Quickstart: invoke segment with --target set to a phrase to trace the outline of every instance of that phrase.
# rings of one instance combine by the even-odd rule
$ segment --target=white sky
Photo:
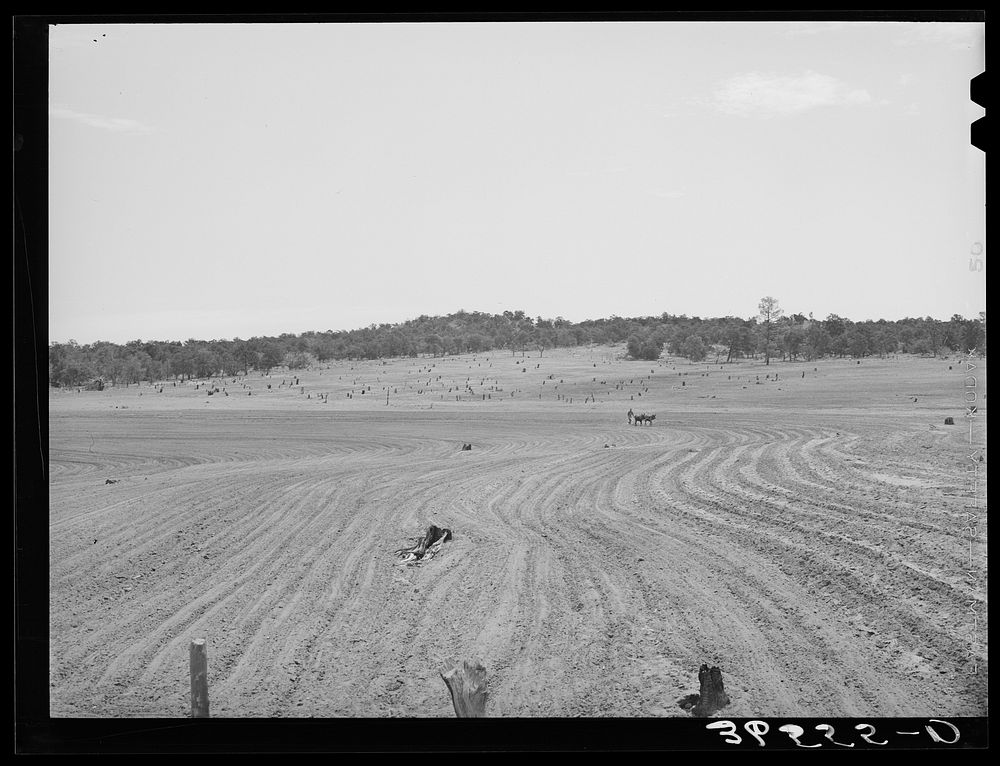
[[[50,34],[50,341],[215,339],[345,329],[457,311],[525,310],[529,315],[570,319],[673,314],[753,317],[761,296],[774,295],[787,313],[839,314],[854,319],[972,316],[985,309],[985,272],[969,272],[969,256],[985,238],[985,159],[969,142],[969,125],[985,111],[969,100],[969,80],[985,68],[984,25],[961,23],[534,23],[243,24],[55,26]]]

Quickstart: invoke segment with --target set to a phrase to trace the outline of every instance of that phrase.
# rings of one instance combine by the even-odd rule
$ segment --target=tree
[[[682,348],[683,355],[691,361],[695,362],[699,362],[705,359],[707,352],[705,344],[700,335],[692,334],[685,339]]]
[[[642,340],[638,335],[634,334],[627,339],[626,347],[628,355],[634,359],[640,359]]]
[[[830,350],[832,341],[828,332],[820,322],[813,321],[807,330],[806,335],[804,351],[807,359],[812,360],[816,358],[825,356]]]
[[[444,345],[443,340],[439,334],[435,333],[426,334],[424,341],[424,346],[427,352],[434,356],[436,356],[442,352]]]
[[[930,343],[933,356],[937,357],[939,349],[941,348],[944,334],[943,330],[939,321],[927,316],[924,321],[927,328],[927,332]]]
[[[130,355],[124,359],[122,376],[127,386],[132,383],[138,384],[141,380],[144,368],[138,355]]]
[[[858,358],[866,356],[870,353],[872,345],[868,336],[863,327],[856,325],[844,333],[847,352],[854,358]]]
[[[806,331],[799,326],[793,325],[786,329],[780,339],[780,343],[783,353],[787,354],[789,361],[794,361],[802,349],[805,344],[806,336]]]
[[[875,331],[872,338],[872,349],[876,352],[883,358],[887,355],[895,352],[898,344],[894,333],[888,326],[884,326]]]
[[[849,321],[835,314],[829,314],[822,324],[824,328],[831,339],[837,339],[847,328]]]
[[[283,355],[280,344],[270,339],[266,339],[260,345],[260,349],[259,364],[261,369],[267,372],[283,363]]]
[[[953,316],[952,322],[956,325],[954,332],[955,342],[953,350],[957,350],[966,353],[977,350],[982,350],[984,336],[985,312],[981,312],[981,319],[965,319],[958,315]]]
[[[533,340],[534,336],[534,326],[531,318],[523,318],[519,320],[512,338],[512,356],[514,355],[515,349],[520,350],[523,356],[525,352],[525,346]]]
[[[233,342],[232,349],[234,357],[242,367],[244,375],[248,375],[250,369],[256,365],[258,361],[258,354],[256,348],[256,340],[247,341],[236,337]]]
[[[643,338],[640,334],[634,333],[627,339],[627,349],[630,357],[634,359],[653,361],[657,360],[661,355],[663,347],[663,343],[657,337],[654,332]]]
[[[758,308],[759,310],[758,317],[761,323],[762,331],[764,338],[765,365],[769,365],[771,343],[774,332],[774,324],[783,315],[783,310],[779,307],[777,299],[767,296],[760,300]]]
[[[732,323],[725,329],[722,341],[728,346],[728,350],[726,362],[728,363],[732,361],[734,354],[738,354],[740,350],[742,342],[741,333],[741,328],[738,324]]]
[[[50,384],[57,387],[62,386],[75,386],[84,384],[92,380],[96,376],[95,367],[86,350],[80,347],[75,340],[71,340],[66,344],[53,343],[50,347],[49,362]]]
[[[544,355],[544,349],[554,347],[556,344],[557,333],[553,324],[550,320],[546,320],[541,317],[538,317],[535,324],[534,341],[539,350],[540,356]]]
[[[282,364],[290,370],[304,369],[310,366],[312,362],[312,357],[306,352],[296,350],[286,353]]]

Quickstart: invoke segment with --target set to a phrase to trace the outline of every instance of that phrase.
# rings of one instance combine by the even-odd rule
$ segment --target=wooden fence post
[[[209,718],[209,705],[207,671],[207,648],[205,639],[200,638],[191,640],[190,649],[191,706],[191,718]]]

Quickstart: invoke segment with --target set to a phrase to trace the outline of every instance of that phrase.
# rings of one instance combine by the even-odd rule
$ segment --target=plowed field
[[[52,716],[181,717],[189,714],[188,646],[192,637],[207,639],[213,717],[454,716],[439,669],[444,658],[479,660],[487,668],[490,716],[686,716],[677,701],[698,690],[698,666],[719,665],[732,701],[725,716],[971,716],[987,714],[987,631],[985,485],[985,375],[977,359],[978,413],[966,420],[961,360],[903,358],[732,365],[626,361],[615,348],[502,354],[338,364],[296,372],[88,392],[50,391],[50,708]],[[414,543],[431,522],[454,533],[435,558],[414,567],[399,563],[395,550]],[[629,426],[627,409],[657,414],[652,425]],[[979,505],[973,530],[966,505]]]

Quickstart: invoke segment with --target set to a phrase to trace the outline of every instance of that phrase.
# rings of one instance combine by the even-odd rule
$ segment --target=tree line
[[[947,321],[925,318],[854,321],[831,313],[824,320],[798,314],[785,315],[773,297],[761,300],[759,315],[748,319],[736,317],[703,318],[664,313],[659,316],[625,318],[617,316],[579,322],[528,316],[524,311],[506,311],[501,314],[459,311],[445,316],[422,316],[402,323],[371,325],[366,328],[225,340],[150,341],[134,340],[121,345],[103,341],[81,345],[72,340],[49,346],[49,382],[53,387],[82,386],[99,382],[113,386],[165,380],[241,375],[283,367],[293,370],[328,361],[447,355],[499,351],[524,354],[528,349],[542,354],[550,348],[624,343],[631,359],[657,360],[666,348],[669,354],[697,361],[729,362],[746,358],[790,361],[837,357],[885,356],[897,353],[932,355],[973,350],[985,354],[985,311],[975,320],[956,315]]]

